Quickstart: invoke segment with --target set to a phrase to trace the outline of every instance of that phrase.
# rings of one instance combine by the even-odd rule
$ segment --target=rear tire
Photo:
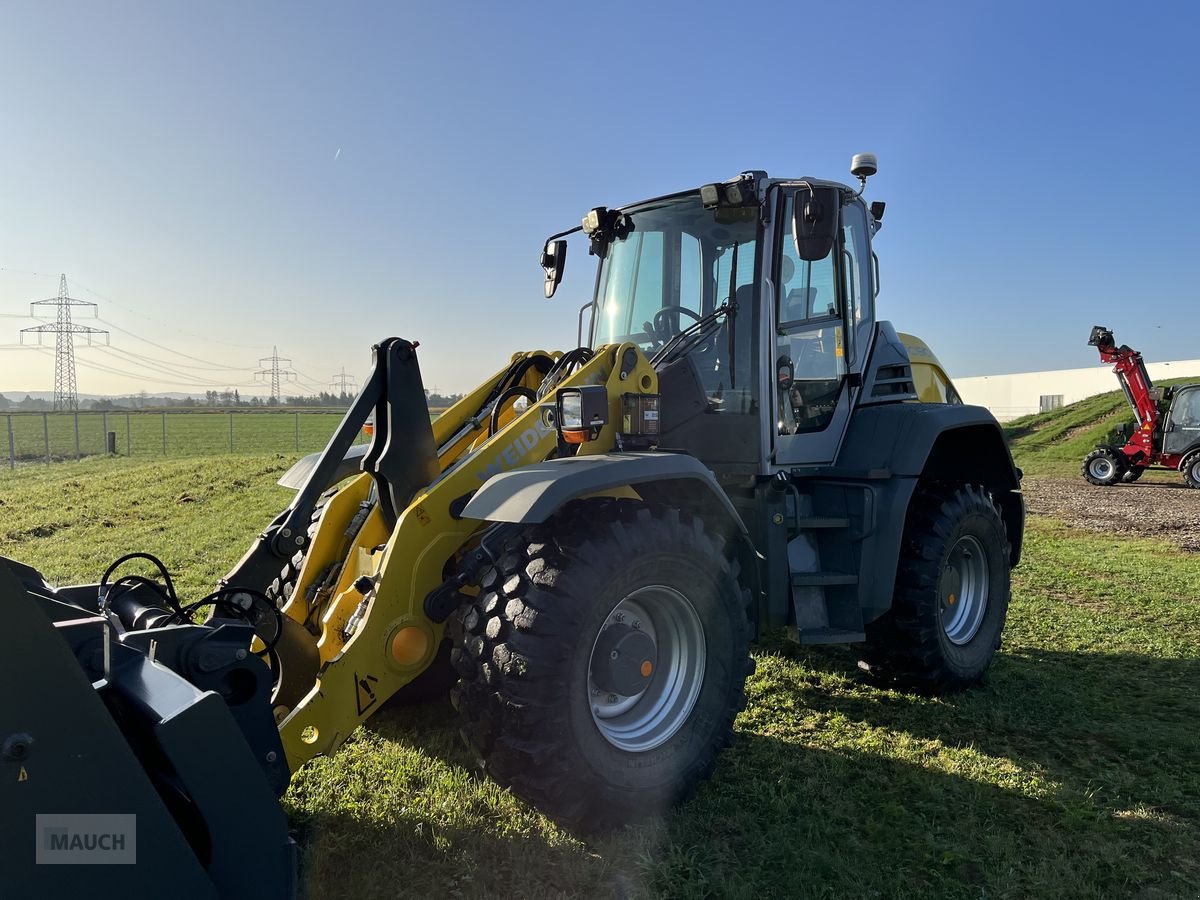
[[[980,486],[927,485],[919,488],[911,503],[906,523],[892,609],[881,618],[868,625],[864,661],[874,671],[933,690],[959,690],[980,680],[1000,643],[1010,598],[1010,548],[1002,516],[988,493]]]
[[[549,522],[524,530],[509,546],[497,566],[482,574],[479,597],[463,604],[451,621],[452,662],[462,678],[452,693],[465,736],[492,778],[559,822],[583,831],[601,830],[668,811],[711,773],[719,750],[731,741],[733,720],[745,704],[744,681],[752,670],[745,593],[719,539],[706,531],[701,521],[673,509],[626,500],[588,500],[571,502]]]
[[[1084,478],[1090,483],[1097,486],[1112,486],[1121,481],[1128,467],[1122,454],[1107,448],[1097,448],[1086,456],[1081,467],[1081,472]]]
[[[1190,487],[1196,489],[1200,489],[1200,451],[1194,451],[1183,460],[1180,467],[1186,484]]]

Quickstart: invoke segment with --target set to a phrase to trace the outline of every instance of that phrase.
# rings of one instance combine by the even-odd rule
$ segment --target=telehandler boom
[[[298,491],[223,581],[206,625],[161,582],[126,576],[118,587],[52,588],[23,568],[23,591],[37,606],[70,612],[123,653],[230,635],[216,691],[240,716],[242,741],[274,783],[317,754],[330,753],[388,700],[417,699],[450,689],[467,739],[492,777],[561,822],[589,831],[664,812],[708,776],[744,702],[753,639],[780,630],[802,643],[854,643],[871,672],[937,689],[958,689],[981,678],[999,644],[1008,604],[1010,569],[1020,558],[1024,511],[1017,473],[995,419],[984,409],[962,405],[927,347],[877,318],[878,262],[872,247],[885,207],[860,198],[875,157],[863,154],[851,164],[859,188],[810,178],[778,179],[759,171],[617,209],[597,207],[576,228],[547,240],[541,259],[548,298],[563,279],[569,237],[581,231],[600,268],[576,349],[522,352],[431,424],[413,341],[391,338],[374,347],[374,373],[322,454],[302,461],[281,480]],[[191,656],[159,652],[158,663],[199,686]],[[176,814],[195,853],[216,822],[190,832]],[[96,657],[71,645],[95,685]],[[172,810],[204,805],[184,788]],[[272,741],[262,734],[263,714],[279,725]],[[369,445],[356,443],[368,418],[374,426]],[[121,728],[135,727],[122,705]]]

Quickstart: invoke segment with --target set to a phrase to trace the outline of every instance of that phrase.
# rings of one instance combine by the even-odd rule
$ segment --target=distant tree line
[[[321,407],[330,408],[348,408],[354,399],[354,395],[324,392],[314,395],[285,397],[279,400],[254,396],[243,398],[237,389],[227,391],[207,390],[203,397],[190,396],[183,398],[154,396],[144,392],[134,395],[80,401],[80,411],[103,411],[174,408],[192,409],[203,408],[245,408],[256,409]],[[18,401],[0,394],[0,411],[15,412],[51,411],[54,407],[51,399],[34,398],[29,395]],[[428,404],[432,409],[449,407],[462,398],[461,394],[444,395],[426,390]]]

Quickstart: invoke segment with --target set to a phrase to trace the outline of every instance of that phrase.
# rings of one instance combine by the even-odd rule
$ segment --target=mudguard
[[[323,456],[322,451],[302,457],[278,479],[277,484],[295,490],[301,490]],[[368,444],[359,444],[350,447],[326,485],[321,486],[322,491],[362,471],[362,461],[368,449]]]
[[[838,468],[874,473],[873,477],[881,478],[880,519],[869,551],[881,570],[895,573],[909,500],[918,479],[982,485],[990,491],[1000,507],[1011,546],[1010,563],[1017,566],[1021,556],[1025,511],[1020,489],[1020,472],[1015,466],[1003,434],[994,416],[985,408],[965,405],[905,403],[859,408],[852,419],[838,459]],[[874,598],[863,605],[881,604],[891,591],[890,579],[882,577]]]
[[[544,522],[569,500],[621,487],[675,482],[710,495],[726,513],[741,534],[746,535],[746,527],[712,472],[696,458],[682,453],[652,452],[624,452],[571,457],[538,462],[492,476],[475,494],[462,510],[462,517],[488,521],[530,524]]]
[[[855,469],[885,469],[895,476],[919,477],[923,474],[939,441],[955,431],[988,454],[986,478],[999,490],[1019,488],[1019,478],[999,425],[993,415],[983,407],[954,404],[914,404],[906,403],[859,408],[852,419],[838,459],[838,466]],[[963,459],[961,468],[978,471],[980,459]],[[939,460],[940,465],[954,465],[954,459]],[[965,480],[978,482],[979,474]]]

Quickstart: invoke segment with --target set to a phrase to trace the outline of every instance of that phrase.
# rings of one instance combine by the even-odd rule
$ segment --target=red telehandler
[[[1085,457],[1082,467],[1083,478],[1095,485],[1104,486],[1136,481],[1147,468],[1158,467],[1179,470],[1190,488],[1200,488],[1200,384],[1155,388],[1148,375],[1141,354],[1126,345],[1117,346],[1112,331],[1102,326],[1093,326],[1088,343],[1098,349],[1102,362],[1114,364],[1114,371],[1135,414],[1136,422],[1119,426],[1110,443],[1100,445]]]

